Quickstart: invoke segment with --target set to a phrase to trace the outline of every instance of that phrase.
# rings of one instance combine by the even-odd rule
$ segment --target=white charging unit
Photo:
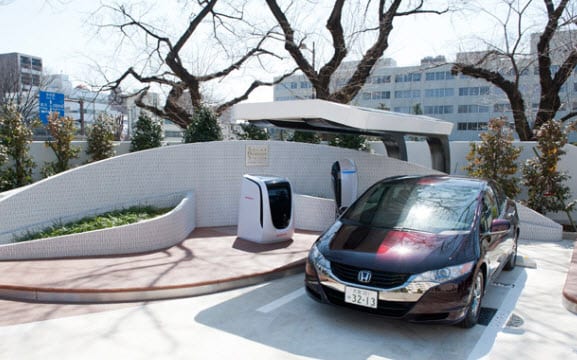
[[[357,169],[353,160],[349,159],[345,159],[334,162],[331,169],[331,174],[335,199],[338,212],[341,208],[348,207],[357,199],[358,186]]]
[[[238,238],[260,243],[270,243],[284,241],[292,238],[294,234],[294,209],[292,188],[288,179],[280,177],[267,176],[243,175],[241,187],[237,233]]]

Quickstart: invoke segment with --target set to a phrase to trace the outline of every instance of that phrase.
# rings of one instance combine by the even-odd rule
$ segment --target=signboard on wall
[[[39,94],[39,117],[43,124],[48,124],[48,116],[53,112],[57,112],[60,116],[64,116],[64,111],[65,107],[64,102],[64,94],[52,92],[40,91]]]
[[[247,167],[260,166],[268,166],[269,162],[268,156],[269,152],[269,148],[268,145],[246,145],[245,159],[245,163]]]

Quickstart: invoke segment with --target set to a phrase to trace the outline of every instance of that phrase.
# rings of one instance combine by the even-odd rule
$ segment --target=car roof
[[[457,175],[435,174],[431,174],[429,175],[402,175],[390,177],[383,179],[382,182],[395,182],[410,181],[431,180],[435,180],[435,182],[440,182],[451,181],[452,183],[459,184],[465,186],[477,187],[481,189],[486,187],[489,183],[489,181],[485,179],[476,178],[464,176]]]

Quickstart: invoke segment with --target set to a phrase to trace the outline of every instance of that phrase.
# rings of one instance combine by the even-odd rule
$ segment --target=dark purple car
[[[348,208],[340,217],[312,246],[307,260],[305,285],[309,296],[321,302],[345,306],[376,314],[418,322],[458,323],[464,327],[472,327],[477,323],[486,284],[495,279],[502,269],[509,270],[515,267],[519,221],[515,203],[504,195],[501,189],[491,181],[462,177],[436,176],[404,176],[384,179],[373,185]]]

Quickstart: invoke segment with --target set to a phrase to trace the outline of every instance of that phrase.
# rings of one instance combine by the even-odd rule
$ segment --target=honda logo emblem
[[[364,283],[368,283],[371,281],[372,275],[372,271],[362,270],[358,272],[357,278],[359,282]]]

